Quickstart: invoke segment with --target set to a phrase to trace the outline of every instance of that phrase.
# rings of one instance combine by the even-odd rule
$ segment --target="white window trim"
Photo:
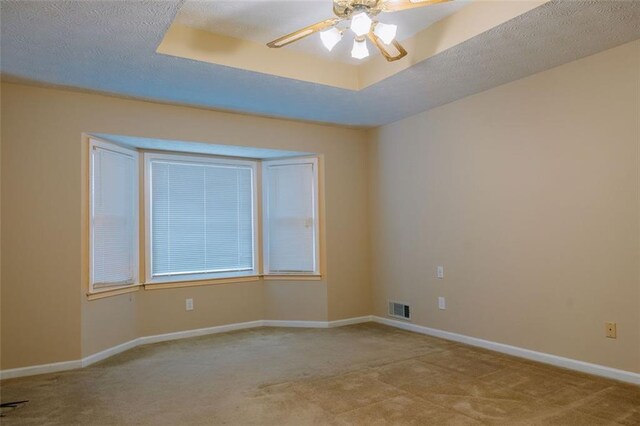
[[[89,213],[89,293],[93,294],[125,288],[134,287],[140,285],[139,278],[139,241],[138,237],[139,233],[139,197],[138,193],[139,181],[139,170],[138,166],[139,162],[138,152],[133,149],[128,149],[115,144],[103,141],[98,139],[90,138],[89,141]],[[94,249],[94,217],[93,213],[94,203],[93,176],[94,169],[93,160],[93,151],[97,148],[99,148],[132,157],[134,164],[134,191],[133,195],[135,200],[133,208],[134,223],[133,227],[134,237],[134,241],[132,254],[134,258],[132,263],[133,267],[132,275],[133,279],[133,283],[101,283],[97,285],[94,282],[93,275],[94,269],[93,265]]]
[[[296,158],[273,160],[263,160],[262,165],[263,224],[263,275],[267,276],[271,275],[276,276],[320,276],[321,267],[320,262],[320,236],[319,187],[318,183],[319,179],[318,157],[298,157]],[[310,272],[290,272],[274,271],[272,274],[269,268],[269,229],[268,192],[267,178],[269,166],[276,165],[291,165],[294,164],[312,164],[313,168],[313,206],[314,214],[314,271]]]
[[[144,153],[144,177],[145,219],[145,284],[157,284],[209,280],[221,278],[244,277],[258,275],[259,248],[257,242],[259,230],[258,217],[258,197],[257,174],[257,161],[188,155],[156,153]],[[151,184],[152,180],[151,169],[151,162],[156,159],[167,160],[175,162],[194,163],[205,163],[221,165],[241,165],[250,167],[252,171],[252,196],[253,254],[253,269],[245,271],[237,271],[226,273],[177,274],[160,277],[153,277],[152,270],[153,255],[152,248],[152,213]]]

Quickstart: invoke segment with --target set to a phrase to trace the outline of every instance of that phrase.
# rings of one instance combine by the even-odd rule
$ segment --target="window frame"
[[[321,219],[319,201],[319,183],[320,177],[318,156],[312,157],[297,157],[284,159],[268,160],[262,160],[262,222],[262,236],[263,242],[262,246],[263,254],[263,277],[269,277],[321,277],[320,232],[320,223]],[[295,164],[312,164],[313,168],[313,192],[312,196],[314,219],[314,271],[307,272],[301,271],[275,271],[271,272],[269,266],[269,213],[268,209],[269,191],[268,178],[269,166],[290,165]]]
[[[215,280],[219,279],[226,280],[230,278],[240,278],[251,277],[259,275],[259,259],[260,251],[259,246],[260,224],[258,218],[258,197],[259,189],[257,177],[258,173],[258,160],[231,158],[206,155],[174,153],[144,152],[144,190],[145,268],[145,284],[158,285],[186,282]],[[200,163],[222,165],[245,166],[250,168],[252,172],[252,242],[253,266],[252,270],[218,273],[178,274],[159,277],[153,277],[153,261],[152,238],[153,234],[152,223],[152,170],[151,163],[158,159],[173,162],[189,164]]]
[[[139,154],[137,150],[125,147],[98,139],[91,137],[89,140],[89,160],[88,169],[89,191],[89,271],[88,279],[89,281],[89,294],[96,294],[124,289],[134,288],[140,285],[140,275],[139,277],[140,263],[139,220],[140,219],[139,184]],[[94,217],[94,173],[95,169],[94,162],[94,153],[96,149],[102,149],[131,157],[134,163],[133,174],[134,178],[133,185],[133,213],[132,264],[133,269],[132,274],[132,283],[123,284],[121,283],[94,283],[94,246],[95,240]]]

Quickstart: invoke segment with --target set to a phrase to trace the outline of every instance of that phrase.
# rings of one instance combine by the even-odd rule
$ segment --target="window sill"
[[[258,281],[262,279],[270,281],[280,281],[284,280],[299,281],[319,281],[324,278],[320,275],[295,275],[257,275],[219,278],[195,281],[169,282],[148,283],[143,284],[144,290],[157,290],[177,288],[217,285],[237,283],[254,282]]]
[[[272,274],[274,275],[268,274],[270,275],[263,275],[264,280],[284,280],[307,281],[318,281],[323,279],[322,275],[304,274],[290,274],[282,275]]]
[[[145,290],[157,290],[175,288],[190,287],[214,285],[260,281],[260,275],[252,275],[250,276],[244,276],[220,278],[209,279],[197,281],[169,282],[148,283],[143,285]]]
[[[138,284],[134,285],[115,287],[93,292],[86,295],[89,301],[95,300],[136,292],[142,288],[145,290],[157,290],[177,288],[229,284],[234,283],[255,282],[263,279],[266,281],[319,281],[323,279],[322,275],[257,275],[219,278],[196,281],[171,282]]]
[[[89,301],[101,299],[129,293],[137,292],[142,285],[140,284],[131,285],[114,287],[87,293],[87,298]]]

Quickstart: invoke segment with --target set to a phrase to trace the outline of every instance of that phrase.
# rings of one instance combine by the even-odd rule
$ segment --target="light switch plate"
[[[189,298],[185,299],[185,309],[188,311],[190,311],[194,309],[193,300],[192,298]]]
[[[437,278],[439,279],[443,279],[444,277],[444,267],[442,266],[437,266]]]

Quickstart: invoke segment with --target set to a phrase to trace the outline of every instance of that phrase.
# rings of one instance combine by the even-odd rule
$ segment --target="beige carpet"
[[[2,381],[2,402],[29,398],[29,404],[4,414],[2,425],[310,425],[468,425],[487,424],[522,425],[561,425],[640,424],[640,388],[530,362],[446,341],[373,324],[365,324],[334,329],[286,329],[264,328],[151,345],[140,347],[88,368],[69,372]]]

